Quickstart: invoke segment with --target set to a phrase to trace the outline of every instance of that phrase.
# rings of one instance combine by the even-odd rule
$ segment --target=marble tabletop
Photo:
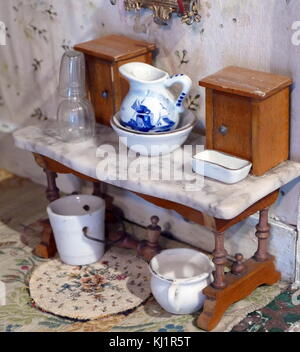
[[[180,148],[168,156],[154,158],[150,161],[145,157],[139,157],[128,152],[127,148],[119,144],[118,138],[114,131],[109,127],[98,125],[97,130],[97,136],[92,140],[75,144],[63,143],[57,135],[57,130],[52,123],[46,126],[27,126],[14,132],[14,138],[16,146],[25,150],[43,155],[55,160],[76,171],[91,177],[128,190],[176,202],[198,210],[208,215],[223,219],[231,219],[238,215],[254,203],[296,178],[300,175],[300,163],[289,161],[285,161],[262,176],[258,177],[251,175],[239,183],[229,185],[194,174],[191,168],[191,148]],[[199,143],[200,136],[191,134],[186,144],[195,145]],[[168,179],[167,165],[171,165],[171,179]]]

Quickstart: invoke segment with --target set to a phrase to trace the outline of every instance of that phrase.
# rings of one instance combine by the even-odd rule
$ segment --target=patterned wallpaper
[[[0,3],[0,20],[6,24],[7,32],[7,46],[0,46],[0,118],[19,123],[29,119],[38,119],[43,120],[55,116],[56,110],[56,94],[58,79],[59,64],[63,52],[77,43],[101,34],[101,24],[95,19],[94,15],[104,4],[104,0],[55,0],[51,1],[37,0],[7,0]]]
[[[0,117],[18,124],[30,119],[42,120],[56,116],[56,98],[59,64],[63,52],[77,43],[110,33],[120,33],[137,38],[155,42],[159,49],[155,64],[170,73],[185,73],[193,78],[194,87],[187,101],[187,107],[203,118],[204,112],[200,97],[201,89],[197,87],[198,79],[228,64],[242,64],[268,70],[268,44],[264,49],[264,55],[259,54],[261,50],[252,49],[242,40],[260,37],[260,41],[267,38],[269,29],[262,34],[251,19],[251,13],[255,13],[258,21],[262,22],[264,17],[273,7],[260,5],[260,1],[221,0],[209,1],[201,0],[202,6],[201,14],[203,22],[190,26],[182,25],[179,18],[173,18],[169,26],[161,27],[153,22],[151,12],[143,9],[142,13],[126,12],[123,7],[123,0],[117,0],[114,7],[109,0],[7,0],[0,3],[0,21],[5,22],[7,29],[7,46],[0,46]],[[266,18],[263,22],[267,25],[270,20]]]

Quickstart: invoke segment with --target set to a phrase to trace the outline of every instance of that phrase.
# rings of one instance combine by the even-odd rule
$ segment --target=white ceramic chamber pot
[[[123,125],[142,132],[161,132],[173,130],[177,127],[179,119],[179,114],[184,112],[184,107],[183,103],[191,88],[192,82],[190,78],[183,74],[176,74],[171,76],[166,72],[155,67],[141,62],[132,62],[121,66],[119,70],[122,76],[127,79],[130,85],[129,92],[122,102],[120,112],[120,119]],[[169,88],[173,85],[179,83],[183,89],[176,99]]]
[[[54,235],[59,255],[63,262],[70,265],[85,265],[99,261],[102,257],[104,253],[104,244],[89,239],[84,236],[84,231],[91,237],[100,240],[105,240],[104,224],[105,210],[105,201],[99,197],[88,195],[71,195],[56,200],[48,204],[47,211]]]
[[[210,259],[205,254],[192,249],[181,248],[177,249],[169,249],[163,251],[152,259],[149,266],[152,274],[151,281],[151,287],[152,293],[159,304],[167,311],[173,314],[190,314],[199,310],[204,303],[205,297],[202,291],[206,287],[212,282],[212,273],[214,266]]]

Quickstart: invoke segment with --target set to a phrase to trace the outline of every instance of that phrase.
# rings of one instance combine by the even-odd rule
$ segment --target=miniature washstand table
[[[109,144],[118,151],[119,143],[116,134],[108,127],[99,124],[96,140],[77,144],[66,144],[60,141],[55,128],[48,127],[47,131],[38,126],[29,126],[14,132],[14,138],[17,146],[33,153],[39,165],[44,168],[48,181],[47,196],[50,201],[59,197],[59,191],[55,184],[56,173],[71,173],[83,179],[94,182],[94,190],[99,192],[101,181],[133,192],[148,201],[158,206],[173,210],[190,220],[214,230],[215,236],[215,249],[213,253],[213,261],[215,265],[214,282],[203,291],[207,297],[203,310],[198,319],[198,327],[207,330],[212,330],[220,320],[226,310],[231,304],[248,296],[254,289],[263,284],[274,285],[280,278],[280,273],[276,271],[274,263],[275,258],[268,253],[268,239],[270,235],[268,221],[268,208],[276,201],[280,188],[300,175],[300,163],[289,161],[283,162],[260,177],[250,175],[244,180],[236,184],[228,185],[208,179],[204,179],[188,170],[184,171],[194,177],[203,186],[188,192],[187,181],[153,181],[125,180],[121,179],[113,180],[108,171],[99,166],[100,158],[96,152],[99,145]],[[227,229],[257,212],[261,212],[257,228],[258,248],[253,257],[244,262],[242,256],[238,254],[231,271],[225,275],[224,270],[227,254],[224,245],[224,233]],[[181,150],[179,149],[172,154],[171,164],[175,168]],[[115,155],[108,156],[106,160],[110,165],[116,164]],[[186,143],[191,144],[199,139],[192,135]],[[122,159],[127,151],[125,147],[118,152]],[[126,166],[118,172],[128,172]],[[47,249],[48,243],[41,244]]]

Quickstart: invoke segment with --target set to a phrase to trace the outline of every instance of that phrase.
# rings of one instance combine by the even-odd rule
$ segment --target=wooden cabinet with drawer
[[[228,67],[200,81],[199,85],[206,88],[206,148],[218,150],[249,160],[253,163],[252,173],[258,176],[262,175],[270,169],[288,158],[289,150],[289,87],[292,83],[290,78],[278,75],[236,67]]]
[[[125,63],[136,61],[152,64],[152,54],[155,49],[155,44],[135,40],[121,35],[109,35],[98,39],[83,43],[74,46],[74,49],[85,53],[87,73],[87,85],[90,98],[95,110],[96,118],[97,122],[108,125],[111,118],[119,109],[122,101],[128,92],[129,86],[126,80],[120,74],[118,68]]]

